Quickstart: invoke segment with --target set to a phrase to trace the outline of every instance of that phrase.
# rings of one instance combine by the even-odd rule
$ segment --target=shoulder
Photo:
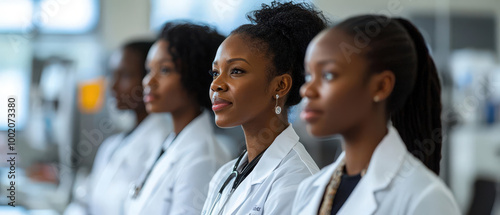
[[[393,190],[403,191],[405,192],[394,192],[394,198],[411,202],[408,208],[408,212],[411,214],[458,214],[460,213],[457,205],[452,193],[442,180],[422,163],[408,152],[400,169],[392,182]]]
[[[448,190],[448,189],[441,179],[435,174],[431,171],[422,163],[419,160],[409,153],[407,153],[402,164],[400,168],[395,175],[392,183],[397,186],[410,186],[410,192],[418,193],[430,187],[435,187],[444,190]]]
[[[325,175],[330,175],[332,174],[332,170],[336,168],[336,164],[334,163],[332,163],[325,167],[315,174],[307,178],[301,183],[299,187],[299,191],[304,191],[313,186],[313,184],[319,180],[321,178],[325,177]]]
[[[284,173],[300,172],[308,177],[318,172],[319,170],[318,166],[306,150],[302,143],[298,142],[283,159],[277,169],[278,170]]]
[[[283,193],[285,189],[291,191],[296,192],[298,188],[300,183],[304,181],[306,178],[310,177],[314,174],[319,171],[319,169],[307,152],[299,148],[294,147],[282,160],[280,163],[269,177],[270,178],[266,180],[272,183],[271,187],[280,187],[275,191]]]
[[[227,149],[225,149],[221,143],[216,140],[214,133],[207,132],[203,132],[199,134],[190,134],[187,137],[183,138],[182,142],[178,142],[176,147],[179,151],[179,155],[186,159],[205,159],[211,160],[217,162],[218,166],[219,167],[231,159],[230,154]]]
[[[96,158],[108,158],[113,151],[118,148],[120,144],[122,141],[121,140],[123,139],[124,133],[117,133],[119,134],[115,134],[108,137],[101,143],[97,151]]]

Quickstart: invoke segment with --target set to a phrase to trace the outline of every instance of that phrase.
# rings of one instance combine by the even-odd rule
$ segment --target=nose
[[[215,79],[213,80],[210,87],[211,89],[211,91],[216,92],[227,91],[228,89],[228,87],[225,81],[221,75],[220,75]]]
[[[153,88],[157,86],[157,80],[153,72],[150,72],[143,78],[142,83],[143,87],[146,88]]]
[[[316,98],[320,95],[319,94],[316,88],[317,87],[315,83],[312,81],[304,83],[301,87],[300,92],[301,97],[310,99],[312,98]]]

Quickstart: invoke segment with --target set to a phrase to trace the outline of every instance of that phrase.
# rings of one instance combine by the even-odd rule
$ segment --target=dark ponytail
[[[392,122],[399,132],[409,151],[422,160],[427,166],[427,167],[439,175],[440,165],[442,141],[441,137],[442,127],[440,118],[442,109],[441,100],[441,87],[436,67],[427,47],[423,37],[416,27],[407,20],[399,18],[397,20],[406,30],[413,41],[417,56],[417,69],[414,89],[408,97],[406,102],[399,111],[394,111],[391,115]]]
[[[362,53],[369,62],[369,67],[368,75],[388,70],[394,73],[396,80],[394,88],[387,101],[387,112],[394,126],[398,131],[409,152],[422,161],[432,171],[439,175],[442,143],[441,134],[441,89],[436,67],[430,55],[423,37],[414,25],[405,19],[399,18],[394,19],[377,15],[365,15],[351,18],[335,26],[355,38],[364,38],[367,43],[362,47]]]

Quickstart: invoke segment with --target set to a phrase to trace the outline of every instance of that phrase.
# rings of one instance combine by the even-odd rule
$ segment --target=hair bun
[[[252,24],[264,26],[272,31],[278,32],[289,39],[293,44],[301,43],[305,43],[306,47],[309,41],[303,41],[303,39],[308,37],[312,38],[320,31],[326,27],[326,19],[322,13],[309,4],[305,3],[296,3],[290,2],[282,3],[274,1],[269,5],[263,3],[261,9],[249,13],[247,17],[251,22]]]
[[[321,11],[315,10],[314,7],[306,3],[295,3],[291,2],[283,3],[273,1],[270,5],[262,4],[262,9],[250,12],[247,16],[252,24],[243,25],[234,30],[231,34],[243,34],[261,43],[258,47],[264,47],[266,54],[273,59],[273,68],[271,70],[271,77],[276,75],[289,74],[292,76],[292,85],[286,101],[285,106],[289,107],[299,103],[301,99],[299,91],[301,86],[305,81],[304,76],[304,67],[303,63],[306,50],[309,43],[319,32],[326,28],[328,22]]]

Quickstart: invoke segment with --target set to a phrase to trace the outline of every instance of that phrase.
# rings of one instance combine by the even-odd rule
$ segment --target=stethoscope
[[[220,189],[219,190],[216,199],[210,208],[208,214],[212,214],[215,207],[220,200],[223,192],[224,190],[233,178],[235,178],[235,180],[227,198],[226,199],[224,203],[221,207],[221,209],[218,214],[221,214],[224,208],[228,201],[231,197],[233,193],[236,189],[241,183],[250,173],[254,168],[255,167],[262,156],[264,154],[265,150],[262,152],[255,158],[249,163],[245,166],[243,168],[241,174],[237,169],[242,159],[245,155],[247,151],[248,150],[244,150],[243,152],[238,158],[236,162],[233,167],[232,171],[227,178]]]

